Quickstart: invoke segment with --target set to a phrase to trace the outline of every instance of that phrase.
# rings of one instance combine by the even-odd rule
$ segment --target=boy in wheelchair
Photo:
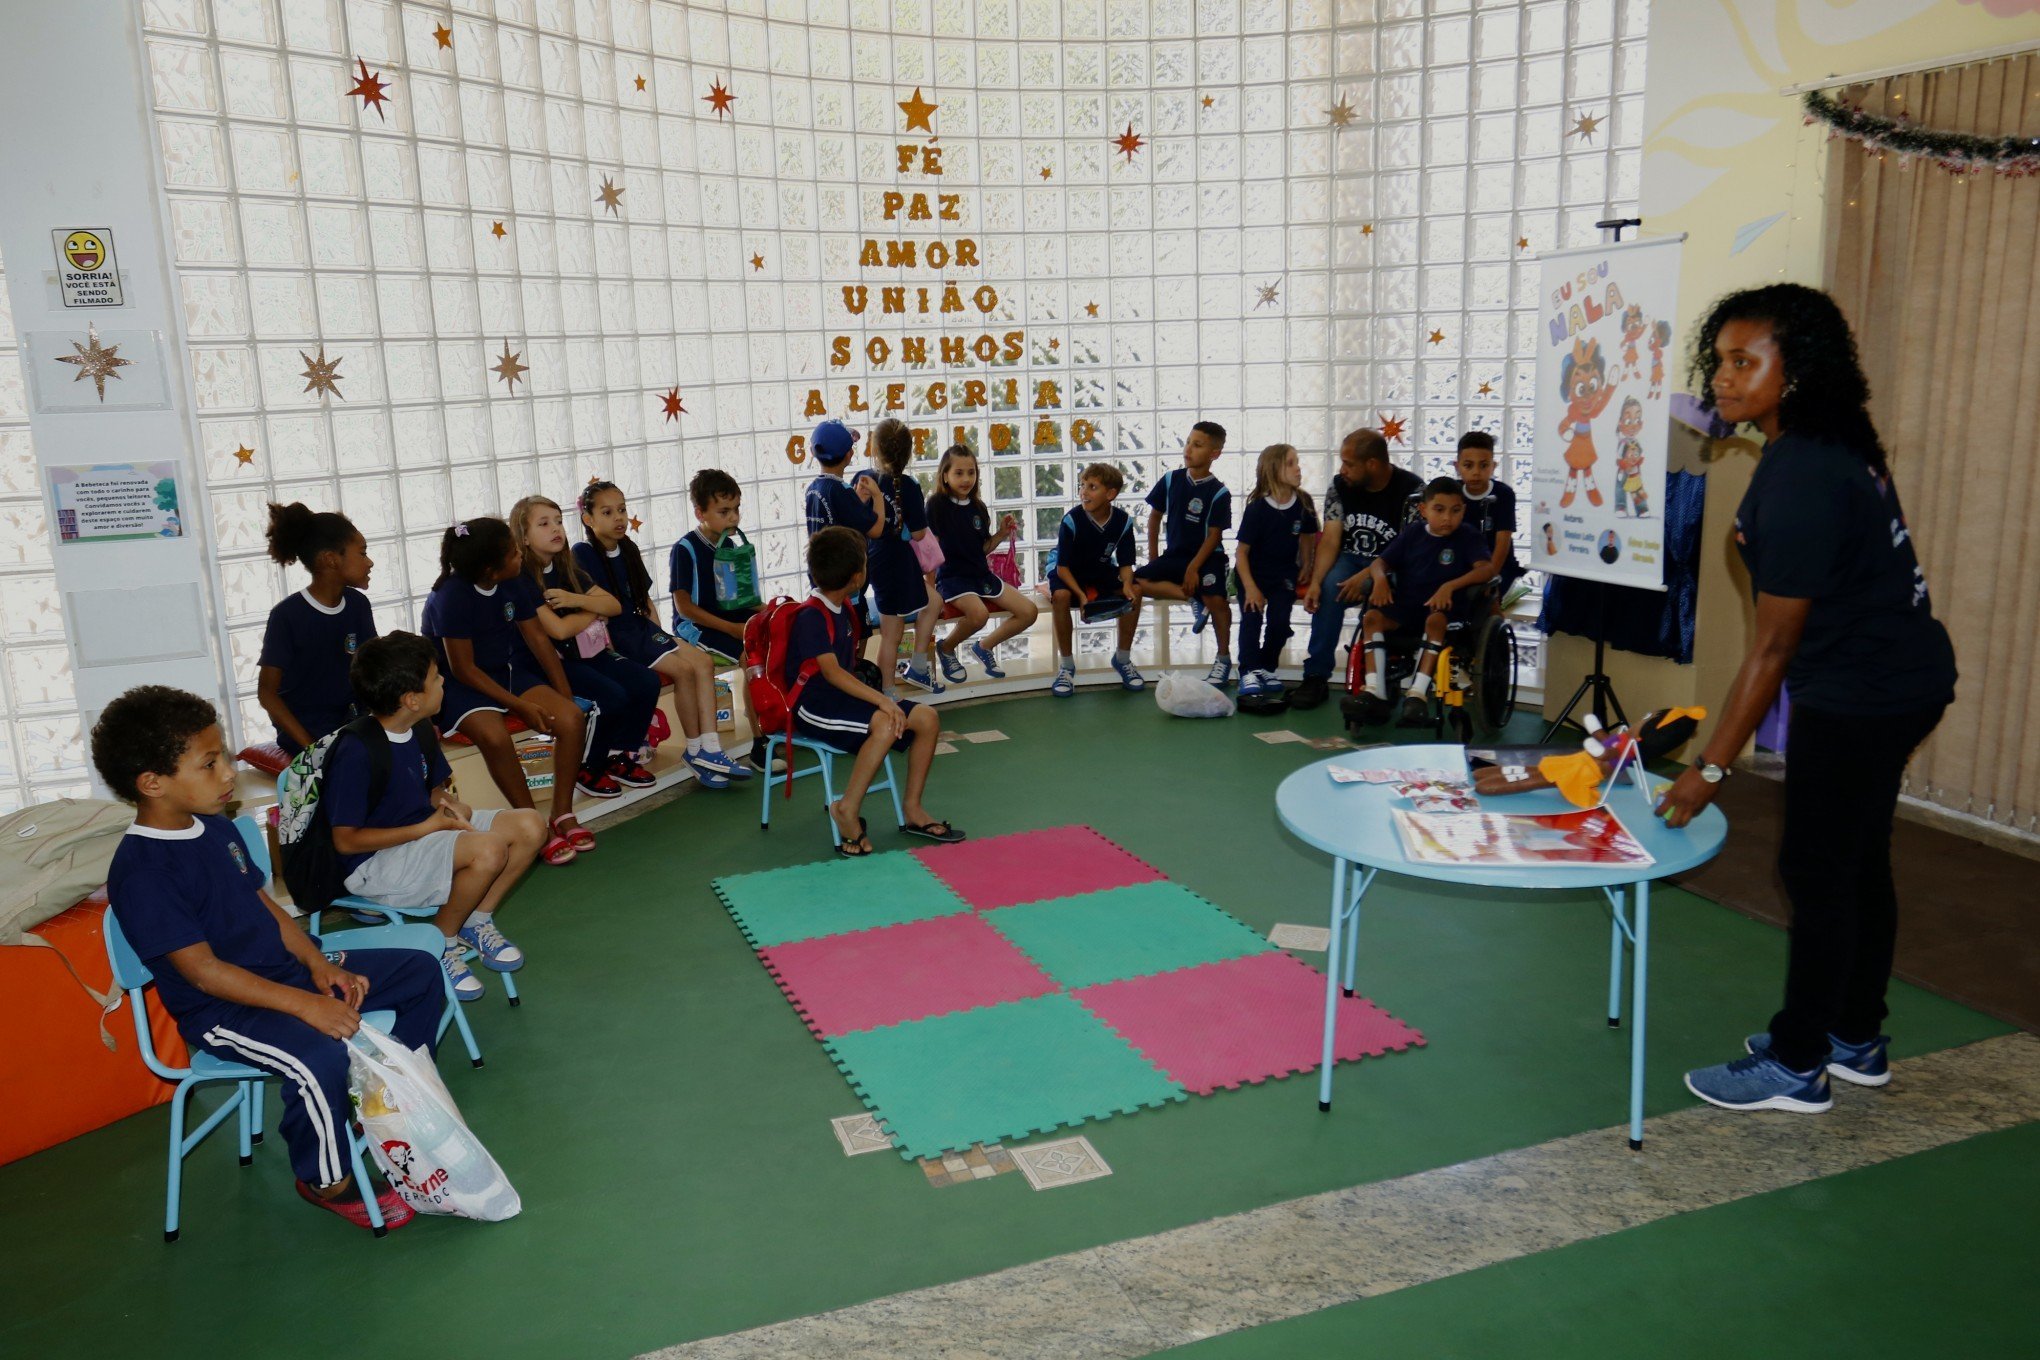
[[[1431,724],[1428,696],[1449,626],[1472,621],[1483,602],[1476,589],[1496,576],[1494,560],[1481,533],[1465,523],[1466,499],[1454,478],[1439,477],[1424,487],[1418,518],[1403,529],[1367,569],[1372,579],[1368,610],[1361,623],[1351,714],[1363,725],[1379,725],[1390,716],[1388,636],[1397,632],[1422,635],[1415,672],[1396,716],[1399,726],[1417,727]]]

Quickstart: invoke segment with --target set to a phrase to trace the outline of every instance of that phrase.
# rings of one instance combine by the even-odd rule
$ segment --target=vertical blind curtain
[[[1909,770],[1908,793],[2028,833],[2040,815],[2040,533],[2040,179],[1948,171],[1837,137],[1828,149],[1825,259],[1828,285],[1852,323],[1873,393],[1872,405],[1939,615],[1953,634],[1961,675],[1956,704]],[[1847,88],[1843,97],[1878,113],[1898,114],[1935,130],[2040,138],[2040,56],[2023,55],[1984,64],[1891,78]]]

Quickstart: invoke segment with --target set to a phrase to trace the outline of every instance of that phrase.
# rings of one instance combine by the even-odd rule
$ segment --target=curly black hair
[[[90,739],[91,758],[102,780],[117,797],[130,802],[138,801],[137,780],[142,772],[173,776],[192,737],[219,723],[217,711],[210,702],[194,694],[164,685],[141,685],[123,693],[108,704],[93,727]]]
[[[1701,403],[1711,413],[1716,408],[1712,385],[1720,360],[1714,349],[1721,329],[1732,320],[1768,323],[1780,350],[1786,380],[1779,421],[1784,431],[1846,446],[1881,476],[1887,473],[1886,452],[1866,409],[1870,393],[1850,327],[1834,300],[1825,292],[1802,284],[1781,283],[1733,292],[1716,302],[1698,329],[1691,352],[1689,374],[1697,384]]]

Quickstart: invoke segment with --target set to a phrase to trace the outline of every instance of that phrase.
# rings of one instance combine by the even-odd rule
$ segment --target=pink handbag
[[[1021,588],[1016,545],[1010,540],[988,555],[988,563],[997,579],[1016,590]]]
[[[611,643],[606,621],[599,618],[574,637],[579,656],[583,659],[591,659],[599,655],[610,647]]]
[[[909,541],[920,568],[925,572],[936,570],[946,559],[939,540],[930,532],[919,538],[910,538]]]

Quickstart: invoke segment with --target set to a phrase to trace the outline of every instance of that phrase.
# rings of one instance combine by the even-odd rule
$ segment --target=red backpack
[[[793,773],[790,744],[794,734],[794,713],[805,688],[819,670],[819,657],[806,658],[789,680],[792,626],[800,610],[811,607],[819,611],[825,619],[833,646],[836,612],[811,596],[799,602],[783,595],[770,600],[746,623],[741,655],[759,740],[776,733],[789,742],[786,796],[792,797]],[[854,654],[859,648],[859,624],[854,610],[845,610]]]

